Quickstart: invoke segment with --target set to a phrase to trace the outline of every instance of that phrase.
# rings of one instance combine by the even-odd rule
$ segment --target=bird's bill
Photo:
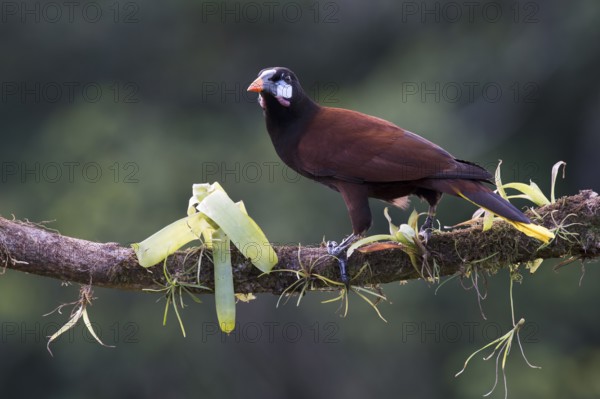
[[[264,85],[263,79],[260,77],[257,78],[257,79],[253,81],[247,89],[248,90],[246,91],[259,93],[263,91]]]

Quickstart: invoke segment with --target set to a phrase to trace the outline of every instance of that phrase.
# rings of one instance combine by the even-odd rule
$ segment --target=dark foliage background
[[[192,183],[219,180],[234,200],[243,199],[249,211],[273,242],[309,244],[342,237],[351,227],[339,195],[298,177],[281,164],[270,143],[256,98],[244,90],[261,68],[278,65],[291,67],[300,77],[306,90],[322,104],[351,108],[382,117],[433,140],[461,158],[478,162],[492,170],[502,158],[504,181],[534,181],[548,193],[551,166],[560,159],[568,163],[566,180],[558,182],[558,194],[574,193],[583,188],[599,189],[600,105],[600,9],[594,1],[557,1],[477,2],[405,1],[182,2],[108,1],[64,3],[2,1],[0,12],[0,134],[0,214],[34,221],[55,220],[49,225],[66,235],[101,241],[137,242],[184,214]],[[156,295],[95,289],[98,299],[90,311],[102,338],[117,349],[100,348],[80,327],[54,345],[54,358],[45,351],[45,340],[68,315],[41,317],[60,303],[74,300],[79,288],[48,279],[8,271],[0,277],[0,385],[4,396],[83,397],[180,397],[184,394],[206,397],[437,397],[478,397],[492,387],[495,365],[478,357],[462,377],[453,379],[468,354],[510,327],[507,273],[490,278],[482,320],[474,291],[465,291],[455,279],[437,291],[421,281],[384,286],[392,304],[382,304],[386,325],[360,300],[352,296],[349,317],[339,318],[335,304],[321,305],[331,294],[310,294],[301,305],[275,308],[276,296],[262,295],[251,304],[238,304],[239,329],[229,338],[217,333],[212,297],[183,311],[189,336],[183,339],[173,318],[162,328],[162,303],[156,304]],[[555,274],[549,261],[515,288],[516,312],[529,322],[523,336],[528,357],[543,370],[527,369],[516,348],[507,364],[512,398],[591,398],[600,396],[600,324],[593,303],[598,302],[598,270],[591,263],[580,287],[580,264],[572,264]],[[447,197],[438,211],[443,226],[466,220],[474,210],[469,204]],[[373,202],[374,232],[386,232],[383,205]],[[393,209],[392,215],[399,223],[409,215]],[[492,397],[504,397],[501,388]]]

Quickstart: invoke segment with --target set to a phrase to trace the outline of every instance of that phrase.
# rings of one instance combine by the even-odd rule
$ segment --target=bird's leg
[[[427,217],[424,223],[421,227],[419,233],[423,238],[424,242],[427,243],[432,234],[433,222],[435,216],[436,210],[436,206],[430,206],[429,208]]]
[[[334,256],[338,259],[341,278],[342,282],[348,287],[350,281],[347,272],[346,268],[347,260],[347,254],[346,250],[359,236],[355,234],[351,234],[351,235],[347,237],[339,244],[334,241],[328,241],[326,245],[327,247],[327,251],[329,254]]]

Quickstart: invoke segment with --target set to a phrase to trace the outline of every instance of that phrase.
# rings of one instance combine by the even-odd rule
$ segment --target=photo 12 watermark
[[[259,2],[253,1],[246,2],[238,1],[234,2],[218,1],[205,1],[201,3],[200,23],[219,23],[223,24],[234,23],[259,24],[292,23],[334,24],[340,22],[341,16],[340,6],[337,2],[329,1],[320,2],[316,1],[301,2],[293,1],[288,2],[270,1]]]
[[[296,322],[275,322],[266,321],[262,322],[248,322],[236,324],[235,330],[228,334],[223,333],[220,328],[218,323],[214,322],[206,322],[202,323],[201,334],[201,343],[220,343],[224,344],[233,343],[248,343],[252,344],[261,343],[273,344],[282,343],[291,344],[302,343],[325,344],[336,344],[341,342],[340,331],[339,325],[334,322],[315,322],[309,325]]]
[[[139,183],[140,166],[135,162],[117,162],[107,163],[91,161],[85,162],[76,161],[58,162],[30,162],[2,161],[0,164],[0,183],[19,183],[23,184],[30,183],[97,183],[104,179],[116,183],[122,183],[126,184]]]
[[[72,104],[77,102],[90,103],[97,103],[101,101],[110,101],[116,103],[140,103],[139,92],[140,86],[135,82],[100,82],[54,81],[49,82],[31,81],[0,81],[0,103],[5,104],[49,104],[53,103]]]
[[[496,322],[481,322],[403,322],[400,326],[399,341],[404,344],[409,343],[418,343],[422,344],[431,343],[456,343],[460,342],[465,343],[490,342],[504,335],[511,329],[504,327]],[[539,335],[540,329],[539,325],[535,323],[527,323],[520,329],[520,338],[523,343],[536,343],[540,341]]]
[[[285,164],[277,161],[257,162],[254,161],[246,162],[205,161],[201,163],[200,176],[202,181],[218,181],[223,184],[228,182],[239,183],[257,183],[262,182],[273,183],[277,182],[296,183],[303,177],[300,174]]]
[[[518,1],[506,3],[493,1],[465,1],[461,2],[453,1],[403,1],[401,5],[399,20],[403,23],[439,24],[466,23],[470,24],[481,23],[489,23],[534,24],[541,22],[540,13],[541,8],[540,3],[531,1]]]
[[[70,1],[38,1],[0,1],[0,23],[5,24],[11,23],[30,24],[53,24],[64,23],[68,24],[83,23],[94,24],[104,22],[116,24],[132,24],[139,23],[141,19],[140,3],[131,1],[102,3],[93,1],[88,2]]]
[[[5,344],[17,344],[46,343],[50,337],[60,329],[64,323],[52,322],[35,322],[31,323],[25,322],[4,321],[0,323],[0,345]],[[128,321],[124,322],[118,321],[104,326],[92,321],[91,324],[97,336],[104,342],[108,344],[123,344],[138,343],[140,340],[140,329],[137,323]],[[65,342],[70,343],[83,342],[97,344],[97,340],[93,337],[88,329],[80,323],[69,330],[57,338],[57,342]]]
[[[516,81],[508,83],[503,83],[491,81],[484,82],[470,81],[459,82],[455,81],[447,82],[433,81],[435,82],[422,81],[418,82],[414,81],[402,82],[400,100],[403,103],[413,102],[456,103],[465,103],[470,104],[478,101],[482,101],[488,103],[497,103],[503,101],[509,101],[515,103],[535,103],[539,101],[540,97],[540,85],[535,81],[520,82]]]

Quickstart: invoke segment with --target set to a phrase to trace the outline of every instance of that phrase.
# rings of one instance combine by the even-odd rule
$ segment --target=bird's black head
[[[258,75],[257,79],[253,81],[247,90],[251,92],[259,93],[259,102],[262,108],[267,112],[267,108],[271,108],[270,111],[277,111],[276,108],[285,109],[296,109],[304,103],[309,102],[313,103],[304,92],[297,77],[290,69],[283,67],[272,67],[261,70]]]

